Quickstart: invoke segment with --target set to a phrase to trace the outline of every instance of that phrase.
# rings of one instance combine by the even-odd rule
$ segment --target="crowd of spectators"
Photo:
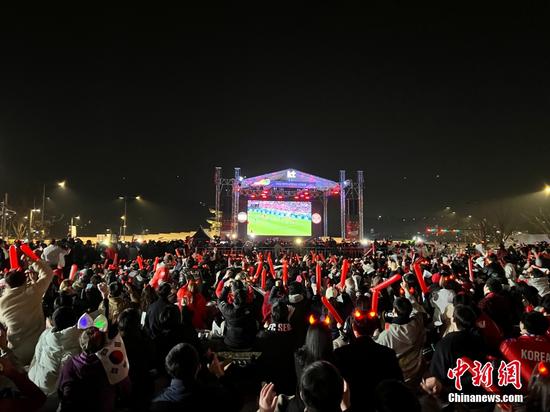
[[[430,245],[382,241],[363,246],[356,244],[361,256],[346,256],[346,247],[331,241],[312,241],[306,249],[291,250],[286,242],[278,240],[237,243],[191,239],[168,242],[94,244],[72,239],[27,244],[0,241],[0,411],[246,411],[250,410],[328,412],[347,410],[371,412],[493,410],[550,411],[550,340],[548,336],[550,309],[550,246],[546,244],[490,247],[479,245]],[[523,402],[466,400],[450,402],[452,393],[522,395]],[[461,367],[466,361],[478,366],[475,370]]]

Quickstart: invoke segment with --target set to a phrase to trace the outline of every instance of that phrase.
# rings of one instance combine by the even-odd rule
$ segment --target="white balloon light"
[[[322,220],[322,218],[320,214],[318,213],[313,213],[312,216],[312,222],[315,224],[319,224]]]
[[[248,217],[246,212],[239,212],[237,216],[237,219],[239,223],[245,223],[247,221],[247,217]]]

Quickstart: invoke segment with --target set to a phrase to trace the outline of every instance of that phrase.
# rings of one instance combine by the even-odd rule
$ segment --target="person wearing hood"
[[[111,323],[116,323],[119,315],[121,313],[126,309],[130,307],[130,301],[123,292],[123,287],[121,283],[116,281],[112,282],[108,285],[108,292],[107,296],[103,296],[104,299],[99,308],[100,313],[104,314],[108,314],[108,318]]]
[[[414,379],[421,372],[422,366],[422,349],[426,339],[423,314],[425,313],[423,308],[414,299],[408,292],[408,285],[401,285],[405,291],[406,297],[399,297],[394,300],[393,307],[392,317],[387,329],[383,330],[374,340],[378,343],[394,350],[403,373],[404,380],[407,381]]]
[[[63,365],[70,357],[79,353],[80,349],[79,339],[81,332],[76,326],[77,318],[72,308],[62,306],[55,311],[51,319],[52,327],[43,332],[38,341],[28,374],[30,380],[36,384],[46,395],[50,397],[56,393],[58,377]]]
[[[310,313],[310,301],[305,296],[305,291],[301,283],[295,282],[291,282],[288,287],[289,293],[288,297],[289,315],[289,322],[294,332],[295,338],[296,348],[300,347],[304,344],[309,324],[307,320]]]
[[[279,393],[284,393],[290,395],[294,393],[295,389],[294,361],[295,339],[291,324],[287,321],[289,313],[287,305],[281,301],[276,301],[272,307],[271,322],[265,330],[261,331],[258,335],[258,349],[263,353],[258,359],[258,370],[260,373],[260,380],[274,382],[278,389]]]

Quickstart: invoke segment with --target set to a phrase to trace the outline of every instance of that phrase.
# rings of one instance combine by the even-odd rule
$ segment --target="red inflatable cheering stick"
[[[382,282],[371,289],[373,293],[372,297],[371,310],[372,312],[379,313],[377,312],[378,306],[378,296],[380,291],[401,280],[402,276],[398,274],[396,274],[390,278],[383,282]]]
[[[469,278],[472,283],[474,282],[473,264],[473,260],[472,256],[469,256],[468,259],[468,266]]]
[[[287,286],[288,280],[288,262],[286,258],[284,258],[282,264],[282,273],[283,285],[286,286]]]
[[[422,259],[418,259],[413,265],[414,271],[415,273],[421,289],[424,294],[428,293],[428,288],[426,284],[420,264],[421,264]]]
[[[77,264],[73,264],[71,267],[69,278],[71,281],[75,281],[74,280],[78,271],[78,267]]]
[[[20,248],[23,253],[33,261],[38,261],[40,258],[33,252],[28,244],[22,244]]]
[[[20,269],[20,265],[17,252],[17,249],[15,245],[11,245],[9,248],[9,252],[10,264],[12,270],[16,270]]]
[[[268,263],[271,276],[272,276],[275,280],[276,276],[272,259],[271,254],[269,251],[267,258]]]
[[[345,287],[345,283],[349,269],[349,261],[346,259],[343,260],[341,275],[340,286],[341,290],[342,289]]]
[[[322,269],[320,264],[319,261],[316,265],[316,281],[317,293],[320,294],[321,294],[322,287],[321,289],[322,280]]]
[[[261,286],[262,290],[265,290],[266,286],[267,270],[266,268],[263,268],[261,275]]]
[[[338,323],[343,326],[344,325],[344,321],[343,320],[339,314],[330,302],[325,296],[322,296],[321,300],[324,305],[328,310],[336,321]]]

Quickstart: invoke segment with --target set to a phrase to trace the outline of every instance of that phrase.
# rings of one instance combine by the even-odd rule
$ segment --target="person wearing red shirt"
[[[521,376],[524,383],[528,382],[536,365],[540,362],[550,362],[550,339],[545,335],[548,328],[548,320],[541,312],[529,312],[524,313],[520,322],[521,336],[517,338],[505,340],[500,346],[500,350],[504,358],[507,362],[518,360],[521,362]]]

